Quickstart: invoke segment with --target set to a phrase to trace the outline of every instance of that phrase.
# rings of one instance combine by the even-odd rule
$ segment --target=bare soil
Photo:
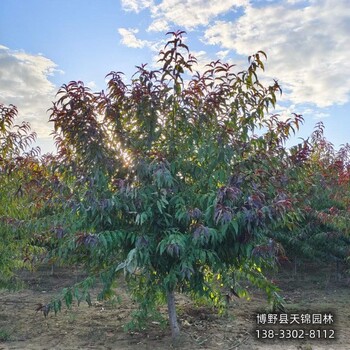
[[[335,318],[335,323],[327,328],[335,329],[336,339],[332,340],[308,339],[286,340],[274,339],[262,340],[256,339],[256,312],[267,312],[267,304],[264,294],[257,291],[252,294],[251,300],[235,299],[230,303],[227,315],[220,316],[210,307],[196,306],[184,296],[177,296],[177,305],[182,334],[180,341],[176,344],[172,343],[169,327],[163,327],[157,322],[151,322],[143,332],[125,332],[123,327],[131,318],[131,313],[137,308],[128,296],[122,284],[117,290],[119,301],[93,302],[92,308],[85,304],[75,305],[70,309],[63,308],[62,312],[56,315],[51,313],[45,318],[43,313],[34,311],[38,303],[46,303],[60,291],[62,287],[71,285],[79,276],[80,272],[69,269],[58,269],[52,276],[47,268],[32,274],[24,274],[26,288],[16,292],[0,291],[0,350],[17,349],[70,349],[114,349],[127,350],[136,349],[140,350],[182,349],[232,350],[236,349],[249,350],[264,350],[294,349],[305,350],[328,349],[350,350],[350,287],[345,280],[337,281],[331,269],[323,270],[308,265],[308,271],[300,271],[296,276],[288,267],[273,277],[282,290],[282,295],[287,299],[287,312],[302,313],[308,311],[312,313],[331,312]]]

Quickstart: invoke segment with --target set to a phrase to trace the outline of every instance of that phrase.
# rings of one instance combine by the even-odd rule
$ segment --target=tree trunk
[[[169,321],[171,329],[172,335],[173,340],[177,340],[179,337],[180,333],[180,329],[178,325],[175,304],[175,295],[174,291],[167,291],[167,301],[168,309]]]

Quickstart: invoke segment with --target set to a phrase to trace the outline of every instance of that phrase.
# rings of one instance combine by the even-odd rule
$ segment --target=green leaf
[[[99,236],[99,241],[106,250],[108,249],[108,243],[106,239],[106,238],[102,232]]]
[[[135,248],[131,250],[130,251],[125,262],[125,267],[127,271],[128,272],[132,274],[135,273],[136,270],[138,265],[137,258],[137,249]]]
[[[163,213],[162,206],[162,202],[158,200],[157,200],[156,204],[157,204],[158,209],[160,213]]]
[[[238,234],[239,226],[237,221],[235,220],[231,220],[230,225],[234,230],[236,234]]]

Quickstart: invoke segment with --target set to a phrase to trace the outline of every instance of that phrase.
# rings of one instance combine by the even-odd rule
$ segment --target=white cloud
[[[146,8],[151,6],[153,3],[153,1],[151,0],[122,0],[121,3],[124,10],[129,11],[137,12],[137,13]]]
[[[269,112],[278,115],[278,120],[285,121],[290,118],[294,119],[293,113],[300,114],[304,120],[308,119],[312,119],[316,121],[323,120],[332,116],[326,109],[310,107],[304,105],[300,105],[292,104],[284,105],[277,103],[274,110]]]
[[[148,28],[147,31],[164,32],[168,31],[169,29],[169,25],[167,21],[167,20],[159,18],[159,19],[154,20]]]
[[[23,51],[15,51],[0,45],[0,101],[6,105],[13,104],[18,108],[20,119],[30,122],[33,130],[37,132],[39,138],[47,136],[51,132],[52,127],[48,122],[49,113],[46,111],[50,108],[55,97],[56,87],[49,79],[53,74],[59,72],[55,63],[49,59],[41,55],[34,55],[26,53]]]
[[[122,0],[122,6],[125,11],[132,11],[138,13],[142,10],[147,8],[150,10],[153,21],[147,30],[157,32],[163,32],[168,30],[171,24],[181,28],[190,29],[200,25],[206,25],[214,18],[229,11],[237,9],[239,7],[248,5],[249,0],[227,0],[219,2],[208,0],[184,0],[180,1],[176,0],[162,0],[157,4],[152,0]]]
[[[302,115],[305,116],[309,116],[313,118],[314,119],[320,120],[323,119],[330,117],[330,114],[327,112],[326,112],[311,108],[306,108],[306,109],[302,111]]]
[[[150,7],[153,19],[154,17],[156,21],[162,20],[163,22],[172,23],[182,28],[190,29],[202,25],[207,25],[209,21],[221,14],[227,13],[229,11],[241,6],[247,6],[249,0],[227,0],[219,2],[210,0],[185,0],[181,1],[175,0],[163,0],[157,5]]]
[[[86,86],[92,90],[97,88],[96,82],[95,81],[91,81],[87,83]]]
[[[228,55],[230,51],[231,50],[221,50],[223,51],[218,51],[216,54],[216,55],[219,59],[224,60]]]
[[[245,8],[245,13],[234,22],[218,21],[206,29],[203,42],[219,46],[224,49],[231,49],[242,55],[249,55],[259,50],[265,50],[269,56],[267,74],[271,77],[278,78],[288,97],[294,103],[313,103],[320,107],[346,103],[349,99],[350,87],[350,48],[348,44],[348,37],[350,30],[350,10],[347,0],[340,0],[336,2],[329,0],[310,1],[310,5],[305,7],[296,6],[297,1],[292,1],[276,4],[272,4],[257,8],[250,5]]]
[[[121,43],[126,46],[128,47],[135,48],[143,48],[143,47],[151,45],[151,43],[146,40],[137,39],[135,34],[139,33],[138,32],[138,29],[134,29],[128,28],[130,29],[123,28],[119,28],[118,31],[121,36]]]

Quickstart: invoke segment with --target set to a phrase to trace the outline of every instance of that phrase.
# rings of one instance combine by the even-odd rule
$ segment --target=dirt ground
[[[26,288],[17,292],[0,291],[0,350],[17,349],[70,349],[114,349],[127,350],[136,349],[143,350],[150,349],[155,350],[179,348],[183,349],[232,350],[236,349],[249,350],[266,350],[291,349],[308,350],[325,349],[350,350],[350,287],[345,280],[336,281],[331,271],[321,271],[316,268],[293,275],[292,270],[285,269],[274,277],[287,302],[287,311],[293,313],[333,313],[335,322],[327,328],[335,330],[335,339],[329,340],[311,339],[285,340],[275,339],[259,340],[256,336],[256,314],[266,312],[267,304],[263,294],[255,291],[250,301],[235,298],[230,304],[228,314],[220,317],[215,311],[208,307],[196,307],[184,297],[178,297],[178,310],[182,333],[181,341],[177,344],[172,344],[168,327],[162,328],[158,322],[151,323],[148,329],[142,332],[124,332],[123,327],[130,319],[130,314],[136,308],[125,293],[125,289],[121,287],[118,293],[121,297],[121,302],[93,302],[92,308],[85,304],[74,306],[69,311],[64,307],[62,312],[56,315],[50,313],[47,318],[35,310],[37,303],[47,303],[63,286],[67,286],[77,278],[79,272],[66,269],[58,269],[52,277],[47,269],[25,276]]]

